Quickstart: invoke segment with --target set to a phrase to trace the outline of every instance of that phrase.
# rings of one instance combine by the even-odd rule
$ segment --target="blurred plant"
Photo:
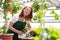
[[[33,40],[41,40],[39,36],[35,36],[35,39]]]
[[[12,17],[14,13],[15,15],[20,8],[20,3],[16,0],[14,0],[12,3],[12,0],[0,0],[0,5],[4,5],[2,7],[3,11],[2,12],[4,13],[4,17],[3,18],[5,19],[4,28],[3,26],[4,32],[3,30],[4,34],[7,27],[7,20],[10,18],[7,18],[7,15],[9,11],[12,15]],[[3,1],[3,2],[2,3],[2,1]]]
[[[4,24],[2,28],[3,30],[2,34],[6,34],[8,29],[9,28],[5,25]]]
[[[47,30],[46,31],[49,36],[50,36],[50,40],[57,40],[55,39],[59,38],[59,33],[58,33],[56,28],[50,27],[45,29]]]
[[[45,13],[44,13],[44,2],[43,2],[44,0],[40,0],[40,1],[38,1],[39,3],[37,5],[40,5],[39,9],[36,12],[37,14],[35,15],[35,17],[32,19],[37,20],[41,24],[41,28],[43,24],[43,19],[42,19],[45,16]],[[38,34],[37,36],[38,36],[37,38],[38,38],[38,40],[39,40],[40,37],[42,37],[43,35],[40,35],[42,33],[42,30],[40,29],[40,27],[34,31]],[[37,40],[36,38],[35,39]],[[41,31],[41,33],[40,32]],[[40,35],[40,36],[39,35]],[[38,38],[39,37],[39,38]],[[41,39],[42,39],[42,38]]]
[[[39,39],[40,40],[46,40],[42,38],[44,38],[44,34],[45,30],[41,27],[39,27],[35,29],[35,31],[37,35],[35,36],[35,40]],[[46,34],[46,36],[47,36],[47,35]]]
[[[37,13],[33,18],[33,20],[38,20],[39,23],[42,23],[43,22],[42,18],[46,15],[45,14],[42,10],[38,10]]]
[[[31,36],[33,34],[35,38],[33,39],[35,40],[39,39],[37,40],[58,40],[56,39],[60,38],[60,29],[55,28],[51,26],[47,27],[49,28],[45,28],[45,31],[43,28],[37,27],[39,28],[34,28],[31,32]],[[58,32],[58,30],[59,30],[59,31]]]
[[[48,9],[49,7],[49,0],[44,0],[44,9]]]
[[[37,35],[38,34],[39,34],[43,32],[43,28],[41,27],[36,28],[34,29]]]
[[[44,2],[44,9],[48,9],[49,7],[46,2],[45,4]]]
[[[12,3],[12,0],[5,0],[3,4],[3,9],[7,12],[16,13],[20,8],[20,3],[16,0],[14,0]],[[4,0],[2,0],[2,1],[3,1]]]
[[[34,40],[58,40],[56,39],[60,38],[60,28],[58,29],[59,28],[55,28],[51,26],[50,26],[46,28],[45,27],[45,31],[44,29],[40,27],[36,28],[34,28],[29,32],[31,36],[35,37]]]
[[[6,34],[8,29],[5,25],[1,27],[0,28],[0,34]]]
[[[39,39],[40,40],[42,36],[43,30],[43,28],[39,27],[38,28],[34,28],[29,32],[32,37],[36,37],[33,39],[35,40]],[[40,36],[40,34],[41,34],[41,35]]]
[[[0,0],[0,7],[2,4],[2,0]]]
[[[12,8],[13,10],[12,9],[12,14],[16,14],[19,9],[20,11],[20,4],[17,0],[12,3],[14,4]]]
[[[54,15],[55,20],[59,20],[59,15],[53,10],[49,13],[53,15]]]
[[[43,33],[41,29],[41,32],[40,32],[40,28],[35,31],[37,34],[39,34],[39,35],[37,35],[37,37],[35,37],[35,40],[43,40],[44,37],[43,37],[44,32],[47,33],[45,35],[47,34],[47,36],[46,36],[46,40],[54,40],[59,37],[59,33],[56,31],[57,30],[51,27],[50,29],[47,28],[47,29],[43,29],[43,28],[42,29],[43,29]],[[45,13],[44,12],[45,9],[48,9],[49,6],[45,2],[50,0],[40,0],[37,4],[38,5],[40,6],[39,9],[37,11],[35,11],[37,14],[34,16],[34,18],[33,18],[34,20],[38,20],[39,23],[42,23],[43,25],[44,22],[42,18],[45,16]],[[54,15],[55,18],[56,20],[59,19],[59,17],[58,14],[53,11],[52,12],[50,12],[51,14]],[[34,6],[36,6],[36,7],[33,7],[36,10],[36,7],[39,7],[35,5]],[[47,29],[49,29],[47,30]],[[41,35],[39,36],[39,35]],[[35,3],[34,4],[35,4]],[[40,5],[39,5],[40,4]],[[41,27],[42,27],[42,26]],[[44,26],[43,26],[44,27]],[[39,31],[38,30],[39,30]],[[45,31],[46,31],[46,32]],[[41,32],[42,32],[42,33]],[[40,39],[39,39],[40,38]],[[45,40],[45,39],[44,39]]]
[[[43,8],[44,9],[48,9],[49,7],[48,3],[46,3],[50,1],[48,0],[43,0],[43,5],[41,0],[33,0],[33,4],[32,5],[34,12],[36,12],[40,9]],[[43,7],[40,6],[44,5],[43,6]]]
[[[7,15],[7,14],[9,11],[10,5],[9,7],[10,3],[9,5],[10,1],[11,0],[1,0],[4,1],[2,5],[3,5],[3,9],[4,17],[3,17],[5,20],[5,22],[3,26],[3,33],[7,33],[5,31],[7,27],[7,17],[6,19]]]
[[[34,0],[32,5],[34,12],[37,12],[40,8],[39,1],[38,0]]]
[[[1,26],[0,27],[0,34],[1,34],[3,30]]]

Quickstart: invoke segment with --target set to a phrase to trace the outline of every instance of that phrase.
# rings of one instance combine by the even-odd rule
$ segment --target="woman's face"
[[[32,9],[28,7],[24,9],[24,16],[28,16],[30,14],[31,10]]]

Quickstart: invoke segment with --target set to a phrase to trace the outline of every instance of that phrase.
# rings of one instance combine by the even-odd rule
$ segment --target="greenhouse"
[[[0,0],[0,40],[60,40],[60,0]]]

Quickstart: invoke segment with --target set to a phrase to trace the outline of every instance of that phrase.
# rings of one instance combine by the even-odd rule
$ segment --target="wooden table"
[[[19,35],[18,34],[18,38],[22,38],[22,40],[34,40],[34,37],[22,37]]]

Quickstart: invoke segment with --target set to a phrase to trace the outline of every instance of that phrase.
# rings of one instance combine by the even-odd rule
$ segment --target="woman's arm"
[[[31,28],[30,21],[26,21],[27,25],[28,25],[28,29],[30,29]]]
[[[14,28],[13,25],[15,23],[11,22],[9,24],[9,29],[16,33],[21,35],[22,33],[22,32]]]

